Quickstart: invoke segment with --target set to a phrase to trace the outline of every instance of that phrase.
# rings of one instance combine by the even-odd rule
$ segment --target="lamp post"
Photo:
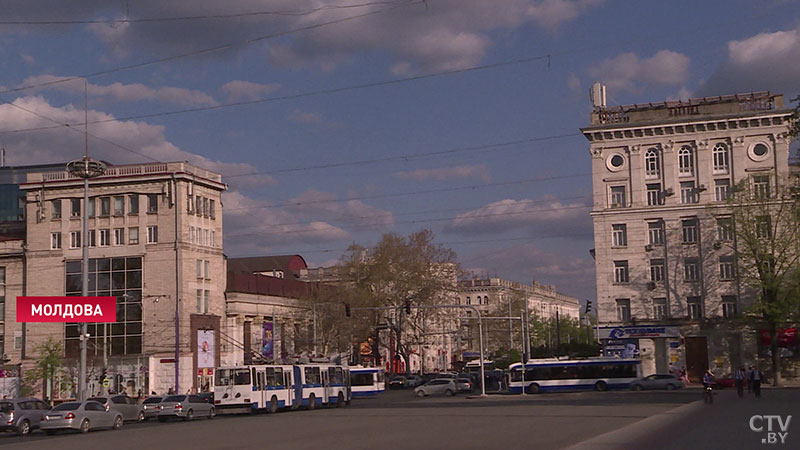
[[[81,232],[82,264],[82,296],[88,296],[88,196],[89,179],[100,176],[106,171],[106,165],[100,161],[92,160],[88,155],[88,150],[82,159],[73,161],[67,164],[66,168],[69,173],[84,180],[84,195]],[[78,395],[79,400],[83,401],[87,398],[86,391],[87,355],[87,343],[88,335],[86,322],[82,322],[80,328],[80,355]]]

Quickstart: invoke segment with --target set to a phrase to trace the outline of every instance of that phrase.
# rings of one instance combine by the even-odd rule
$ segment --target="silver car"
[[[126,395],[115,395],[109,397],[101,396],[88,398],[90,399],[87,400],[96,401],[108,409],[118,411],[122,416],[124,421],[138,421],[140,422],[144,420],[144,415],[140,408],[137,400],[129,397]]]
[[[419,397],[424,397],[430,395],[439,395],[443,394],[447,396],[452,396],[458,391],[455,380],[451,378],[436,378],[414,389],[415,394]]]
[[[16,398],[18,399],[4,400],[0,401],[0,431],[13,431],[21,436],[28,435],[33,429],[38,428],[43,415],[50,409],[49,405],[41,400],[34,398]]]
[[[122,415],[118,411],[108,410],[98,402],[92,401],[86,401],[84,402],[67,402],[58,405],[46,413],[40,423],[40,427],[46,434],[50,435],[54,434],[58,431],[67,429],[78,430],[84,433],[96,428],[110,428],[115,430],[120,428],[123,423]]]
[[[634,381],[629,385],[632,390],[657,389],[662,389],[671,390],[684,387],[683,382],[675,376],[670,374],[656,374],[638,379]]]
[[[158,396],[154,396],[146,399],[144,401],[140,406],[140,411],[142,414],[143,420],[147,420],[158,416],[160,409],[160,405],[164,397]]]
[[[214,405],[197,395],[173,395],[163,399],[159,406],[158,420],[163,422],[170,418],[181,418],[188,421],[192,420],[196,417],[206,417],[209,419],[213,419],[215,415],[215,410]]]

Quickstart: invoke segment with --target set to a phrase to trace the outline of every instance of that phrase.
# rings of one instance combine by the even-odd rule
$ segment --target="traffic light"
[[[589,314],[591,312],[592,306],[592,302],[591,300],[587,300],[585,307],[585,314]]]
[[[411,313],[411,306],[410,301],[406,301],[404,307],[406,315]]]
[[[351,317],[351,311],[350,304],[348,303],[344,303],[345,309],[346,318],[347,317]]]

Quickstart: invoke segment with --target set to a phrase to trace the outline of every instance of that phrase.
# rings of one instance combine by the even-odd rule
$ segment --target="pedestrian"
[[[689,384],[689,380],[687,374],[687,373],[684,367],[682,367],[679,373],[679,379],[686,384]]]
[[[747,387],[748,393],[751,393],[753,389],[753,374],[754,368],[751,364],[747,372]]]
[[[744,396],[743,390],[744,392],[744,382],[746,377],[746,373],[744,367],[742,366],[733,372],[733,377],[735,381],[737,389],[737,393],[740,398]]]
[[[753,391],[756,398],[760,398],[761,392],[762,373],[756,366],[753,370]]]
[[[174,395],[174,391],[172,387],[171,386],[168,390],[167,396],[168,395]]]

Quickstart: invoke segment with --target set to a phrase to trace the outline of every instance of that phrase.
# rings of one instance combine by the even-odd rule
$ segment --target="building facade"
[[[117,297],[117,323],[88,325],[89,389],[94,393],[104,389],[131,394],[196,389],[209,385],[207,367],[219,365],[221,320],[225,315],[225,263],[222,251],[222,210],[221,195],[225,188],[220,175],[182,162],[110,166],[103,175],[90,180],[89,204],[83,205],[83,181],[62,170],[27,174],[26,182],[19,186],[25,196],[25,246],[21,284],[28,296],[81,295],[81,218],[88,214],[89,278],[89,295]],[[79,325],[74,323],[24,323],[6,322],[5,336],[15,336],[14,347],[5,346],[10,363],[31,364],[38,345],[51,337],[64,343],[67,371],[61,380],[49,388],[48,397],[74,398],[79,350]],[[6,306],[6,316],[15,317],[15,301]]]
[[[695,380],[709,367],[725,375],[735,366],[754,363],[757,342],[755,334],[732,321],[753,302],[755,295],[736,277],[734,259],[734,237],[725,201],[736,184],[745,179],[757,190],[776,192],[788,182],[789,137],[787,133],[791,110],[784,108],[783,96],[758,93],[614,107],[596,106],[591,116],[591,125],[581,130],[590,144],[593,178],[593,208],[599,336],[609,347],[627,347],[642,356],[644,373],[677,371],[684,366]]]

